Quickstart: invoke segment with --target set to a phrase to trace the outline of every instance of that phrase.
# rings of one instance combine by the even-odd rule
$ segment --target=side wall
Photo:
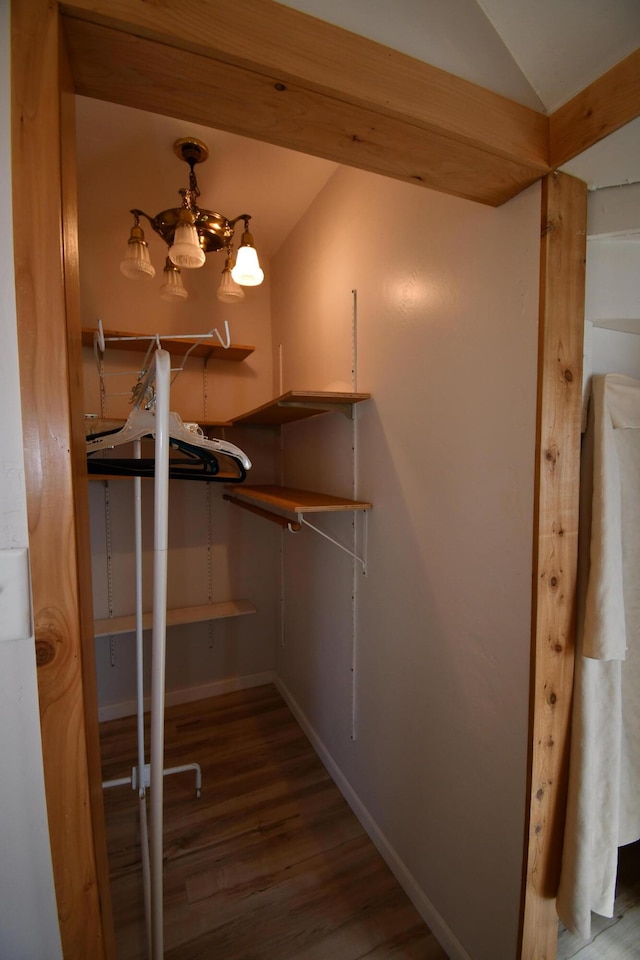
[[[4,413],[0,421],[0,673],[0,760],[3,772],[0,787],[0,957],[56,960],[62,956],[58,925],[45,801],[34,642],[30,617],[24,613],[29,593],[28,577],[21,577],[28,541],[20,401],[11,230],[5,229],[0,237],[0,287],[4,293],[0,301],[0,405]],[[9,4],[0,4],[0,185],[3,210],[11,211],[11,165]]]
[[[357,290],[357,388],[374,396],[358,410],[356,426],[337,415],[284,428],[284,477],[286,484],[370,499],[367,572],[364,577],[351,559],[307,529],[297,536],[283,535],[285,615],[278,670],[283,691],[451,957],[489,960],[516,957],[525,812],[537,339],[540,192],[536,186],[496,211],[345,168],[335,174],[276,257],[272,268],[274,356],[282,356],[283,389],[350,389],[353,382],[352,290]],[[355,540],[350,516],[318,520],[318,524],[349,547]],[[360,520],[355,541],[365,546]]]

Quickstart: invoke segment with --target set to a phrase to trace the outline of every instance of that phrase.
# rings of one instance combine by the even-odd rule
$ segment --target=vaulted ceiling
[[[640,0],[393,0],[284,0],[278,2],[405,53],[537,111],[549,114],[640,46]],[[204,202],[235,216],[237,204],[250,206],[263,240],[273,252],[335,168],[332,162],[191,124],[103,102],[78,98],[78,151],[81,181],[88,191],[105,165],[112,167],[119,157],[138,157],[143,170],[157,164],[163,169],[166,192],[156,203],[169,205],[172,191],[182,184],[184,170],[170,151],[173,140],[190,132],[205,139],[213,150],[211,160],[199,170]],[[593,187],[640,181],[640,119],[627,125],[563,167]],[[123,202],[123,217],[126,222],[128,207],[154,203],[138,196]],[[119,181],[129,180],[124,162]],[[260,170],[259,190],[252,172]]]
[[[378,0],[277,0],[283,4],[403,52],[536,109],[553,111],[640,46],[640,3],[636,0],[396,0],[392,3]]]
[[[386,45],[538,110],[551,113],[640,46],[640,0],[394,0],[393,4],[377,0],[277,0],[283,4]],[[640,121],[635,121],[562,168],[595,188],[640,181]]]

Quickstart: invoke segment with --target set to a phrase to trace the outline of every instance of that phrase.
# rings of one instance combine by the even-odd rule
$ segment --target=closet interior
[[[159,116],[77,97],[78,202],[85,397],[88,434],[122,424],[143,351],[124,340],[96,355],[94,340],[98,319],[107,335],[154,335],[181,366],[179,336],[230,327],[231,349],[198,345],[171,386],[171,409],[206,434],[241,447],[253,464],[242,484],[171,482],[169,491],[166,674],[166,705],[171,708],[223,694],[274,683],[331,775],[435,935],[452,957],[482,940],[493,955],[509,955],[517,938],[523,814],[525,808],[529,623],[535,409],[539,186],[496,209]],[[177,305],[158,298],[158,279],[131,282],[119,273],[133,208],[160,210],[181,184],[182,169],[171,148],[175,138],[193,135],[208,143],[212,156],[199,178],[203,207],[249,210],[266,280],[233,306],[217,301],[218,270],[208,262],[185,280],[190,299]],[[135,712],[134,557],[131,479],[94,475],[89,483],[99,719],[124,721]],[[142,542],[151,543],[152,499],[143,479]],[[142,556],[145,614],[150,608],[151,552]],[[162,243],[149,236],[151,258],[162,263]],[[469,815],[468,782],[478,787],[473,814]],[[491,852],[498,846],[505,854],[499,869]],[[202,793],[216,789],[203,776]],[[474,872],[461,868],[472,856]]]

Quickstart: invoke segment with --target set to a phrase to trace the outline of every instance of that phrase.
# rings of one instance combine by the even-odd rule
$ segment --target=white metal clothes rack
[[[136,627],[137,764],[129,776],[102,782],[103,789],[128,784],[138,792],[147,945],[150,960],[162,960],[164,952],[163,935],[163,781],[165,776],[191,771],[195,773],[196,798],[201,796],[202,776],[199,764],[191,763],[164,769],[164,733],[167,603],[168,535],[168,501],[170,470],[169,446],[177,441],[202,450],[211,457],[220,454],[236,462],[243,472],[251,468],[251,462],[243,451],[227,441],[206,438],[195,424],[186,425],[170,409],[171,383],[181,371],[195,344],[185,353],[180,367],[172,369],[170,355],[162,346],[160,336],[105,336],[100,320],[93,341],[100,376],[102,404],[106,398],[101,357],[109,340],[146,340],[150,343],[131,395],[133,409],[124,426],[116,431],[86,438],[87,455],[126,443],[133,443],[134,461],[141,460],[141,438],[148,436],[155,438],[154,467],[154,515],[150,763],[146,763],[144,727],[142,545],[142,493],[141,472],[133,472],[134,494]],[[171,340],[184,339],[203,341],[215,337],[225,350],[231,345],[229,327],[224,321],[224,339],[216,328],[206,334],[172,336]],[[150,791],[148,824],[146,789]]]
[[[160,960],[163,956],[163,776],[190,771],[195,771],[197,798],[201,793],[201,770],[199,764],[191,763],[164,769],[164,737],[168,532],[169,452],[170,446],[170,387],[171,369],[169,353],[158,347],[151,357],[146,376],[140,381],[135,408],[142,403],[150,388],[155,384],[155,404],[154,427],[155,449],[153,582],[151,693],[151,727],[150,764],[146,764],[144,730],[142,562],[141,477],[134,476],[134,493],[136,616],[137,716],[137,765],[132,771],[131,776],[103,782],[105,788],[128,784],[138,791],[145,913],[148,947],[151,960]],[[150,788],[150,832],[147,819],[146,788]],[[135,458],[140,458],[141,441],[137,438],[134,443]]]

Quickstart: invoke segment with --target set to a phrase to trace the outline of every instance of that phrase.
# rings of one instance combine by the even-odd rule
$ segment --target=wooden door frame
[[[170,97],[173,115],[242,133],[462,196],[498,204],[519,191],[564,161],[640,114],[640,54],[632,55],[547,119],[446,73],[267,0],[210,0],[211,24],[193,20],[190,0],[152,7],[142,0],[12,0],[12,122],[16,283],[34,605],[47,801],[61,930],[66,957],[113,957],[113,939],[99,766],[79,369],[79,332],[74,185],[70,159],[70,85],[62,41],[61,19],[69,31],[75,91],[160,112],[165,97]],[[578,252],[583,188],[567,177],[550,175],[544,185],[535,513],[530,771],[531,797],[526,846],[520,957],[524,960],[552,960],[555,954],[554,888],[570,700],[579,422],[576,416],[580,382],[584,264]],[[258,92],[263,101],[243,114],[236,104],[227,118],[216,113],[216,98],[209,95],[214,75],[216,83]],[[184,72],[195,71],[193,84],[176,85],[173,72],[161,69],[170,55]],[[134,62],[140,82],[118,87],[117,64]],[[100,72],[99,54],[110,56],[115,41],[124,53]],[[489,167],[472,168],[469,152],[487,154]],[[420,157],[420,170],[406,167],[406,157]],[[302,104],[308,123],[294,123]],[[494,180],[489,191],[483,182],[485,168]],[[400,137],[401,157],[392,147]]]
[[[84,444],[76,211],[74,93],[56,5],[44,0],[14,1],[11,12],[12,167],[16,303],[34,628],[47,812],[63,957],[114,960],[115,952],[100,770],[88,517],[88,496]]]

